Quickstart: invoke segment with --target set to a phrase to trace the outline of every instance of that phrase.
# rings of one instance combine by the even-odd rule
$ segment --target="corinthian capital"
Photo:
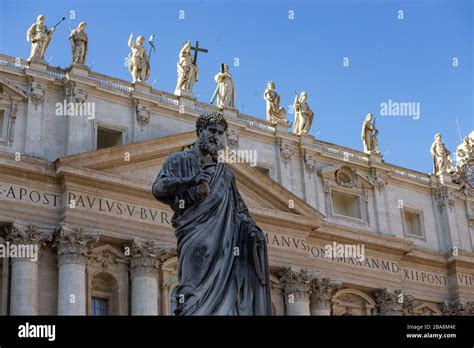
[[[286,297],[293,295],[296,300],[309,300],[310,290],[310,285],[311,277],[306,269],[298,269],[294,267],[287,267],[284,271],[280,272],[280,280],[285,292]]]
[[[385,288],[380,290],[375,293],[376,300],[376,304],[378,311],[379,315],[407,315],[412,314],[412,310],[413,306],[414,298],[413,296],[407,294],[403,294],[401,290],[396,290],[392,291]]]
[[[333,296],[337,291],[341,289],[342,283],[339,281],[331,280],[330,278],[322,277],[314,277],[311,282],[311,293],[312,305],[318,308],[330,308],[330,302]]]
[[[35,225],[29,225],[18,221],[14,221],[12,225],[11,229],[6,229],[7,234],[6,239],[13,244],[19,245],[20,244],[24,245],[31,244],[40,246],[52,240],[53,236],[54,229],[50,228],[42,228]]]
[[[57,229],[54,244],[58,248],[59,264],[68,263],[74,263],[85,264],[86,257],[90,250],[90,244],[98,241],[101,231],[96,229],[85,229],[81,227],[73,227],[67,224],[62,223],[59,229]]]
[[[145,275],[150,276],[158,276],[158,268],[161,264],[164,261],[170,257],[175,255],[174,249],[169,245],[159,245],[153,240],[142,240],[135,237],[131,242],[130,246],[131,254],[130,264],[132,275],[132,277]]]

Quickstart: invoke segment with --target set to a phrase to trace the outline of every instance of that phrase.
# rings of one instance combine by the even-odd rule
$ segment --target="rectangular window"
[[[106,299],[99,298],[93,297],[91,301],[91,315],[98,316],[103,316],[108,315],[108,300]]]
[[[333,214],[335,214],[353,218],[360,219],[362,218],[361,214],[360,203],[360,196],[354,195],[338,192],[332,191],[332,202]]]
[[[98,127],[97,134],[97,149],[100,149],[107,148],[115,146],[122,145],[122,132],[120,131],[104,128],[102,127]]]
[[[411,211],[404,210],[403,213],[404,219],[405,233],[409,235],[415,235],[413,236],[423,237],[422,226],[421,214]]]

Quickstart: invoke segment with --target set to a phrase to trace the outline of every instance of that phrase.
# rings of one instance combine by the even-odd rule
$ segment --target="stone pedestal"
[[[302,269],[297,269],[293,267],[290,267],[281,273],[281,282],[284,289],[284,293],[286,309],[286,315],[310,315],[310,308],[309,304],[310,300],[310,277],[306,270]]]
[[[381,153],[377,153],[373,152],[369,154],[369,163],[381,163],[382,161],[382,155]]]
[[[16,247],[28,248],[36,254],[31,258],[12,258],[12,263],[10,309],[10,315],[38,315],[38,270],[39,254],[41,246],[47,241],[51,241],[53,236],[53,229],[41,229],[34,225],[30,226],[18,222],[14,222],[7,236],[8,243],[12,244]]]
[[[28,61],[27,66],[29,70],[46,74],[48,65],[46,61],[38,59],[33,58]]]
[[[340,289],[342,284],[340,282],[332,281],[328,278],[321,278],[317,277],[311,281],[311,302],[310,309],[311,315],[316,315],[327,316],[331,315],[331,300],[334,294]]]
[[[149,85],[143,82],[136,82],[132,84],[132,93],[138,93],[148,95],[152,94],[151,93],[152,87]]]
[[[238,112],[239,111],[235,108],[227,107],[222,107],[222,112],[225,118],[229,119],[238,117],[237,116]]]
[[[274,126],[276,132],[284,133],[288,133],[290,125],[287,123],[276,123]]]
[[[87,254],[90,252],[90,243],[99,241],[100,230],[86,230],[82,228],[74,228],[66,224],[62,224],[56,235],[55,244],[58,249],[58,265],[59,269],[58,282],[58,315],[86,315],[86,275],[85,271]]]
[[[86,78],[88,77],[90,70],[90,68],[85,65],[74,63],[67,69],[67,73],[68,77],[71,76],[76,76]]]
[[[194,101],[195,101],[192,95],[192,93],[184,91],[179,91],[179,93],[174,92],[176,93],[174,94],[179,96],[179,111],[182,115],[182,113],[187,113],[191,110],[194,111]]]

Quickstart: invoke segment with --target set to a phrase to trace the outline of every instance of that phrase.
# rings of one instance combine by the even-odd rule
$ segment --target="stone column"
[[[309,303],[310,295],[310,276],[305,269],[297,269],[292,266],[281,272],[281,280],[284,290],[286,309],[286,315],[309,315],[310,313]]]
[[[11,229],[7,235],[7,247],[10,252],[12,267],[11,280],[10,315],[38,315],[38,272],[40,247],[46,242],[52,240],[54,229],[40,228],[35,225],[28,225],[18,222],[14,222]],[[24,252],[29,255],[20,255],[20,251]],[[14,249],[16,252],[15,256],[11,255]]]
[[[159,268],[163,260],[167,257],[171,255],[171,248],[167,246],[159,248],[153,240],[145,241],[134,238],[131,244],[131,252],[130,267],[132,287],[131,315],[158,315],[158,298],[160,277]]]
[[[375,292],[376,304],[378,315],[393,316],[412,315],[414,297],[410,295],[404,293],[399,289],[392,291],[385,288]]]
[[[311,285],[311,298],[310,311],[311,315],[327,316],[331,315],[331,300],[333,296],[341,287],[341,282],[332,281],[328,278],[323,278],[317,277],[312,280]]]
[[[58,250],[58,265],[59,269],[58,282],[58,315],[86,315],[86,260],[87,256],[90,251],[90,243],[98,241],[101,231],[78,228],[74,228],[66,224],[62,224],[58,230],[55,239],[55,244]]]

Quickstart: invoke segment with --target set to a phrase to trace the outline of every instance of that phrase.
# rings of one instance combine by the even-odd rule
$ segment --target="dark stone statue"
[[[217,112],[200,115],[196,123],[198,139],[189,150],[171,154],[165,162],[152,188],[153,195],[160,201],[170,206],[173,210],[172,224],[175,229],[179,262],[178,275],[179,285],[176,292],[177,306],[175,314],[180,315],[271,315],[270,288],[267,251],[265,235],[250,216],[248,210],[237,189],[234,173],[217,159],[219,151],[224,149],[227,123],[222,114]]]

